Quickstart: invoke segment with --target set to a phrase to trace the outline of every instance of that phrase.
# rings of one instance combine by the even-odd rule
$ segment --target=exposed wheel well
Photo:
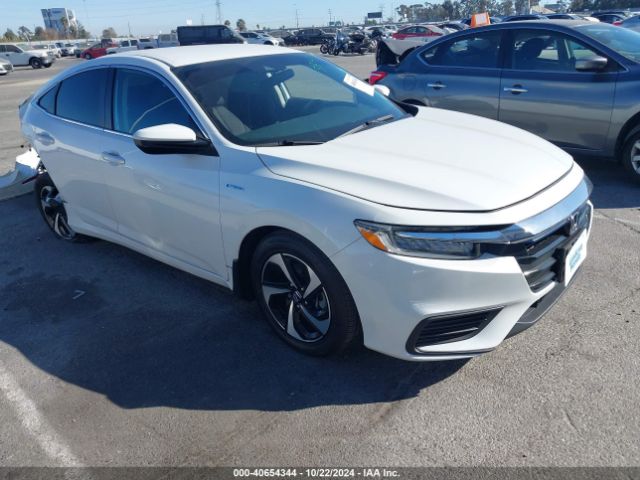
[[[402,100],[402,103],[419,106],[427,106],[426,103],[420,100],[414,99],[404,99],[406,100]]]
[[[253,254],[258,244],[268,235],[277,231],[289,231],[280,227],[270,226],[263,226],[255,229],[248,233],[243,240],[239,249],[238,258],[233,261],[233,288],[234,292],[244,299],[250,300],[255,297],[251,284],[251,262]]]
[[[619,160],[624,146],[624,142],[627,137],[636,127],[640,127],[640,111],[632,117],[627,121],[621,130],[616,142],[616,147],[615,152],[616,160]]]

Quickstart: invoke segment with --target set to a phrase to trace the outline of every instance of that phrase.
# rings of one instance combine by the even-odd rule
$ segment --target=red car
[[[392,35],[392,38],[402,40],[407,38],[416,37],[420,37],[441,36],[445,34],[445,31],[441,29],[434,25],[416,25],[414,26],[406,27],[398,31]]]
[[[81,53],[82,57],[88,60],[99,57],[107,55],[107,48],[116,47],[118,46],[113,43],[107,43],[103,42],[101,43],[97,43],[88,48]]]

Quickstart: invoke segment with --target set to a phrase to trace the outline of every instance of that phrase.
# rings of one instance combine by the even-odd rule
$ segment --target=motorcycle
[[[340,32],[336,37],[336,44],[333,50],[328,51],[334,55],[338,55],[342,52],[346,53],[363,55],[369,51],[372,51],[372,41],[367,35],[362,32],[356,32],[349,35],[346,35]]]
[[[320,52],[323,54],[331,54],[333,51],[336,45],[336,40],[334,39],[328,39],[324,41],[323,42],[320,47]]]

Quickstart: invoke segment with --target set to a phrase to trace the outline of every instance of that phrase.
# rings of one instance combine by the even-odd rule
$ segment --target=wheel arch
[[[273,233],[279,231],[291,232],[291,230],[277,226],[271,225],[269,226],[263,226],[255,228],[245,235],[239,247],[237,258],[233,260],[232,266],[233,286],[233,291],[240,297],[247,300],[251,300],[255,298],[255,294],[251,286],[251,262],[253,253],[258,245],[264,238]]]
[[[409,98],[407,99],[402,100],[402,103],[406,103],[412,105],[421,106],[425,106],[423,107],[429,106],[422,100],[411,98]]]
[[[638,112],[629,119],[625,123],[623,127],[620,131],[616,140],[615,150],[614,154],[617,161],[619,161],[621,156],[622,151],[624,147],[624,143],[627,137],[635,130],[640,130],[640,112]]]
[[[321,232],[305,228],[301,225],[297,226],[293,225],[286,226],[282,223],[273,222],[267,225],[256,226],[245,234],[239,244],[237,254],[232,261],[232,278],[233,290],[240,298],[251,300],[255,297],[251,284],[251,264],[254,251],[262,240],[273,233],[280,232],[288,233],[299,238],[312,245],[330,259],[332,255],[356,239],[354,228],[354,237],[344,245],[340,246],[320,236]]]

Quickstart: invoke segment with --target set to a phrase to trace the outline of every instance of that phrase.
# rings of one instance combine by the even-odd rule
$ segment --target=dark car
[[[591,15],[591,17],[598,19],[600,22],[612,24],[619,24],[627,18],[627,15],[623,13],[596,12]]]
[[[626,19],[618,24],[614,22],[614,25],[619,25],[619,26],[633,30],[637,32],[640,32],[640,15],[636,15],[628,17]]]
[[[335,38],[335,35],[327,33],[321,29],[317,28],[308,28],[299,30],[294,36],[295,38],[291,40],[297,45],[318,45]]]
[[[247,41],[231,29],[224,25],[203,25],[201,26],[178,26],[177,31],[178,41],[181,46],[195,45],[216,44],[243,43]]]
[[[503,18],[502,22],[527,21],[530,20],[544,20],[548,19],[548,17],[544,15],[538,14],[525,14],[523,15],[516,15],[510,16]]]
[[[398,65],[379,66],[371,75],[370,82],[387,86],[395,100],[410,103],[460,111],[494,119],[525,129],[550,141],[576,155],[619,159],[634,179],[640,182],[640,35],[628,29],[586,20],[549,20],[545,21],[510,22],[453,33],[414,50]]]

